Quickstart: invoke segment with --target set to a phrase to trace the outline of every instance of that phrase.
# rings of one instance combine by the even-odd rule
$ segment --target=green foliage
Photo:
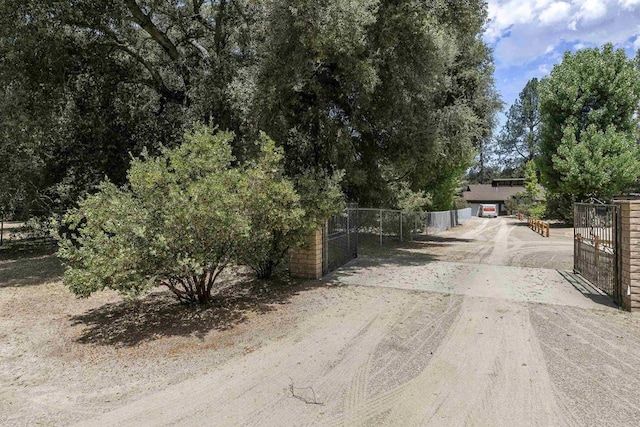
[[[610,200],[615,196],[635,183],[640,175],[640,149],[634,133],[617,131],[613,125],[608,126],[604,132],[598,129],[596,125],[591,124],[576,137],[576,133],[574,126],[567,126],[557,152],[552,158],[554,169],[562,178],[557,187],[560,193],[576,195],[580,199],[592,197]]]
[[[250,266],[259,278],[269,278],[290,248],[302,244],[308,233],[320,225],[314,216],[307,216],[293,182],[284,176],[282,149],[276,147],[274,142],[263,134],[259,142],[261,153],[258,159],[249,163],[244,171],[239,192],[242,200],[243,214],[248,220],[251,232],[242,243],[239,258],[240,262]]]
[[[449,210],[454,208],[453,204],[455,199],[455,195],[459,192],[461,185],[461,181],[460,177],[463,171],[447,171],[449,172],[442,180],[438,186],[431,191],[431,203],[428,210],[435,211],[442,211]]]
[[[522,192],[513,196],[509,199],[505,201],[507,211],[513,214],[518,213],[537,219],[541,219],[545,216],[546,208],[546,204],[544,201],[540,201],[533,197],[527,192]]]
[[[548,219],[553,219],[560,220],[568,224],[572,224],[573,214],[573,201],[570,195],[555,193],[547,193],[546,198],[546,207],[544,217]]]
[[[405,212],[420,212],[425,211],[432,201],[431,197],[423,191],[413,191],[404,183],[397,185],[396,195],[397,193],[397,208]]]
[[[509,212],[514,213],[519,213],[537,219],[541,219],[545,216],[546,208],[546,202],[540,200],[540,192],[535,165],[535,161],[529,161],[524,164],[525,184],[524,182],[525,191],[517,194],[506,201],[506,207]]]
[[[71,232],[58,235],[60,242],[59,255],[67,264],[63,282],[76,294],[85,297],[98,290],[113,289],[127,295],[135,296],[155,285],[166,285],[181,301],[207,303],[218,276],[236,256],[239,242],[249,234],[249,225],[242,213],[242,202],[237,190],[240,177],[239,171],[231,166],[233,159],[229,143],[234,136],[223,132],[213,135],[205,128],[199,127],[186,135],[186,142],[176,148],[164,150],[163,156],[135,159],[128,174],[127,185],[120,187],[108,182],[102,182],[97,193],[80,201],[79,206],[66,214],[62,222]]]
[[[263,133],[256,145],[260,153],[256,160],[238,163],[231,152],[232,133],[226,132],[211,133],[208,127],[196,126],[193,131],[186,134],[184,143],[173,149],[163,149],[163,156],[153,157],[146,154],[132,161],[126,185],[119,187],[107,181],[101,184],[97,193],[81,200],[78,207],[69,211],[57,227],[56,235],[60,242],[59,256],[66,262],[65,283],[75,294],[85,297],[98,290],[115,289],[126,295],[135,296],[155,285],[166,285],[181,301],[207,303],[219,275],[231,263],[247,264],[261,279],[270,277],[290,247],[301,244],[310,231],[316,229],[326,217],[340,208],[339,174],[330,178],[310,174],[299,178],[298,185],[307,192],[302,197],[298,195],[293,181],[284,175],[282,150]]]
[[[468,168],[478,147],[489,137],[498,103],[493,86],[493,67],[490,48],[479,38],[487,19],[487,6],[483,0],[406,0],[326,1],[296,0],[256,1],[242,0],[161,2],[148,0],[99,1],[95,0],[6,0],[0,3],[0,124],[0,154],[24,153],[25,165],[16,168],[21,194],[19,203],[53,211],[70,207],[93,191],[105,176],[118,187],[126,182],[131,159],[146,151],[157,156],[165,146],[172,149],[191,123],[202,122],[233,133],[232,152],[240,162],[257,158],[261,153],[253,143],[263,130],[283,148],[284,173],[300,187],[305,179],[322,178],[321,187],[330,187],[342,176],[341,186],[348,198],[364,205],[392,205],[397,201],[390,184],[402,181],[415,193],[433,193]],[[453,194],[446,191],[440,204],[448,205]]]
[[[533,200],[536,200],[539,196],[540,191],[538,187],[538,181],[535,162],[531,160],[525,163],[525,171],[524,176],[525,180],[524,185],[527,195]]]
[[[534,219],[545,219],[546,217],[547,207],[545,202],[540,202],[535,204],[528,209],[528,215]]]
[[[341,181],[344,175],[341,171],[330,174],[325,171],[312,168],[307,168],[298,175],[293,178],[297,190],[301,200],[301,204],[305,209],[306,222],[314,227],[320,225],[329,217],[345,208],[344,196],[341,189]]]
[[[411,191],[435,193],[435,188],[458,177],[471,163],[476,145],[490,133],[493,116],[498,105],[493,88],[490,50],[478,37],[486,18],[485,2],[449,1],[446,6],[438,1],[371,1],[361,2],[287,0],[276,3],[269,21],[269,39],[266,59],[262,65],[256,94],[261,128],[284,145],[288,171],[295,174],[309,165],[330,171],[345,170],[343,187],[348,198],[366,206],[394,205],[397,201],[392,184],[405,181]],[[443,204],[450,204],[453,193],[447,191]]]
[[[541,118],[539,107],[538,80],[534,78],[528,81],[518,98],[510,108],[507,114],[506,121],[497,139],[498,152],[504,164],[509,167],[516,168],[532,160],[537,156],[540,137]]]
[[[570,219],[569,203],[593,197],[601,199],[609,199],[634,183],[640,174],[638,163],[639,155],[636,113],[640,99],[640,73],[623,50],[614,51],[612,45],[608,44],[601,49],[587,49],[574,54],[566,53],[561,64],[556,65],[550,75],[540,85],[540,107],[543,124],[538,164],[544,186],[554,195],[553,210]]]

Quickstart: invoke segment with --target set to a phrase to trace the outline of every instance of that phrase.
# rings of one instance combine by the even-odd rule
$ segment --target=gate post
[[[383,245],[383,236],[382,232],[383,228],[383,211],[384,210],[380,209],[379,229],[380,237],[379,235],[380,243],[381,248]]]
[[[619,220],[616,229],[620,246],[618,247],[619,265],[618,278],[617,283],[619,287],[618,292],[621,304],[626,310],[633,311],[640,310],[640,200],[616,200],[614,202],[620,212],[618,216]]]
[[[295,278],[320,279],[323,273],[323,229],[317,229],[308,236],[303,246],[299,248],[295,248],[291,250],[290,259],[290,275]]]

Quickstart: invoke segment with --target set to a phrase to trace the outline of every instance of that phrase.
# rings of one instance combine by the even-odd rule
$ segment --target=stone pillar
[[[322,277],[322,243],[322,230],[319,229],[309,235],[304,245],[300,248],[295,248],[290,251],[290,275],[297,278],[318,279]]]
[[[619,246],[620,260],[621,298],[623,308],[630,311],[636,311],[640,310],[640,200],[618,200],[614,202],[618,207],[620,211],[620,223],[618,226],[620,234]]]

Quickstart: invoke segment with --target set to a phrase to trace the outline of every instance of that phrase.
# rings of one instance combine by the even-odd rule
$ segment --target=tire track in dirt
[[[317,386],[317,390],[322,390],[326,400],[331,402],[323,413],[334,414],[334,421],[327,424],[343,424],[351,425],[360,424],[362,417],[360,410],[362,403],[368,401],[367,390],[370,384],[369,376],[375,351],[381,346],[380,340],[395,336],[394,330],[400,325],[411,325],[410,317],[424,316],[432,307],[432,303],[418,297],[406,308],[404,313],[391,313],[383,327],[379,326],[374,328],[376,332],[367,336],[364,330],[358,333],[359,340],[353,340],[341,353],[339,362],[334,364],[330,371],[322,374],[322,380]],[[255,425],[279,425],[282,418],[278,406],[283,402],[279,401],[252,417],[255,422],[249,423]],[[457,314],[460,306],[460,297],[447,297],[450,301],[457,299],[458,303],[450,303],[442,315],[438,316],[435,322],[442,324],[445,317]],[[301,423],[309,413],[299,413],[296,417],[296,423]],[[352,378],[349,388],[345,391],[344,387],[346,378]],[[406,343],[409,348],[413,348],[411,343]],[[397,373],[389,372],[392,377]],[[312,424],[320,420],[314,421],[309,420]],[[359,366],[354,371],[354,365]],[[437,296],[438,300],[443,297]]]
[[[541,343],[543,351],[559,401],[581,424],[604,425],[640,425],[640,401],[637,397],[637,391],[640,387],[640,374],[638,370],[640,349],[638,345],[640,330],[631,323],[625,328],[615,322],[620,317],[629,319],[629,317],[609,314],[606,320],[612,320],[609,332],[602,327],[602,313],[596,311],[566,308],[561,312],[551,307],[532,305],[532,324]]]
[[[373,315],[370,321],[355,334],[337,354],[329,363],[313,376],[319,380],[311,378],[312,368],[307,374],[307,380],[302,384],[310,384],[314,391],[311,395],[301,396],[310,401],[317,397],[316,390],[322,393],[319,401],[324,406],[329,406],[329,402],[336,402],[345,400],[344,389],[344,380],[351,377],[354,373],[354,364],[359,368],[355,370],[356,376],[360,375],[359,388],[353,392],[355,400],[364,395],[365,380],[367,373],[367,361],[362,359],[367,358],[371,350],[383,336],[385,336],[398,320],[396,316],[402,316],[402,311],[399,311],[399,307],[390,308],[385,312],[371,308],[365,311]],[[264,425],[277,425],[281,407],[291,396],[285,395],[271,399],[273,400],[246,416],[246,421],[242,424],[259,426]],[[299,349],[303,353],[316,350],[315,344],[311,343],[311,348]],[[309,415],[308,411],[302,411],[295,418],[300,418]],[[272,372],[269,376],[274,377],[278,372]],[[333,408],[328,408],[323,414]],[[278,378],[273,378],[274,383]]]
[[[397,373],[409,372],[414,373],[421,372],[428,363],[425,348],[431,346],[430,356],[435,351],[443,339],[450,325],[454,322],[455,318],[459,313],[462,305],[462,298],[453,299],[451,297],[448,302],[446,310],[440,315],[425,324],[417,323],[419,327],[410,338],[402,343],[407,348],[415,348],[410,354],[405,351],[392,353],[384,365],[378,368],[374,376],[373,381],[379,377],[386,378],[393,378],[394,383],[398,381]],[[384,360],[384,356],[390,353],[379,345],[376,351],[382,353],[382,356],[378,356],[378,360]],[[383,390],[387,389],[384,384],[384,381],[378,380],[383,384],[379,384],[378,389]],[[379,390],[372,395],[379,394]],[[422,363],[413,363],[417,360]],[[387,336],[386,341],[390,340]],[[397,375],[391,375],[392,372]],[[413,369],[409,369],[410,365]]]
[[[564,318],[567,322],[553,322],[550,317],[546,317],[548,322],[554,323],[568,333],[577,330],[580,335],[583,342],[588,343],[597,351],[604,353],[608,357],[616,359],[630,371],[637,369],[640,364],[640,343],[633,338],[627,340],[623,340],[624,345],[619,345],[624,335],[628,335],[628,330],[615,329],[612,324],[610,329],[606,329],[596,322],[590,321],[586,321],[584,313],[575,313],[571,310],[565,310],[557,313]],[[571,325],[571,328],[567,327],[563,329],[562,325]],[[589,317],[593,315],[590,312]]]
[[[485,425],[531,424],[535,425],[572,424],[571,420],[565,417],[556,403],[554,394],[538,344],[527,339],[526,331],[530,328],[527,309],[522,305],[499,300],[502,319],[499,328],[492,327],[497,320],[495,308],[476,298],[465,298],[460,314],[428,366],[409,382],[368,401],[355,422],[349,424],[360,425],[371,419],[384,424],[407,425],[437,424],[456,425],[470,424]]]
[[[361,365],[357,370],[354,378],[348,391],[348,400],[346,403],[346,413],[347,419],[354,419],[362,402],[365,401],[366,397],[367,376],[370,368],[371,356],[369,356],[365,364]]]
[[[281,341],[274,343],[201,377],[182,383],[128,405],[84,425],[117,425],[121,424],[164,425],[172,424],[191,425],[213,424],[220,425],[244,425],[325,424],[331,419],[349,423],[352,418],[358,418],[359,408],[368,401],[373,363],[382,340],[401,332],[403,337],[421,338],[414,333],[407,333],[423,317],[453,316],[459,305],[451,302],[462,297],[381,289],[370,290],[352,288],[353,298],[322,313],[315,313],[293,334]],[[310,400],[312,392],[304,387],[312,387],[321,405],[310,405],[292,397],[288,387],[291,381],[289,377],[293,379],[297,394]],[[408,343],[408,356],[418,348],[417,343]],[[445,321],[440,328],[447,329]]]
[[[401,341],[403,351],[393,351],[395,346],[389,344],[396,337],[403,335],[399,330],[392,330],[384,340],[378,344],[372,355],[367,360],[367,365],[361,367],[363,373],[368,372],[373,364],[376,372],[372,375],[356,375],[350,391],[350,396],[358,396],[349,401],[348,409],[327,424],[356,425],[369,424],[371,420],[379,417],[390,410],[401,396],[405,385],[426,368],[433,354],[433,350],[428,353],[423,349],[428,346],[435,350],[445,336],[449,326],[454,322],[459,313],[461,306],[461,298],[450,298],[445,311],[429,322],[413,322],[408,325],[418,327],[407,339]],[[424,307],[420,309],[416,314],[420,316],[425,316]],[[385,362],[380,366],[375,366],[377,362]],[[356,388],[365,394],[357,393]],[[405,320],[396,324],[406,322],[410,319]],[[365,393],[372,388],[371,393]]]

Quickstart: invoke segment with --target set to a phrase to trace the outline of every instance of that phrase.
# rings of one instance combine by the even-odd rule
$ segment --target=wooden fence
[[[528,218],[529,227],[540,234],[544,237],[549,237],[550,231],[550,226],[549,222],[547,222],[530,218]]]

